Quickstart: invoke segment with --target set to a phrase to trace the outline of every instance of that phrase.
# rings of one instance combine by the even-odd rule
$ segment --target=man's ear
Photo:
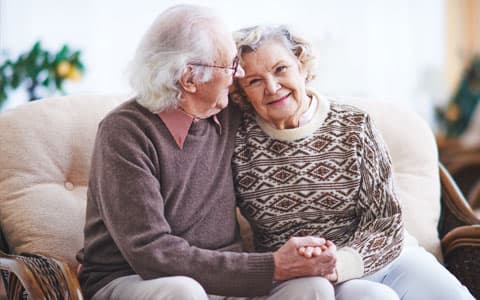
[[[181,77],[179,81],[179,83],[184,91],[191,93],[195,93],[197,89],[196,84],[194,77],[193,71],[191,66],[188,66],[185,70]]]

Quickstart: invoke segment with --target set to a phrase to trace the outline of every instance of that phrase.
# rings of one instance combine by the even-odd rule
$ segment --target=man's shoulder
[[[231,102],[230,102],[226,108],[221,111],[218,115],[218,117],[223,126],[227,126],[237,128],[240,122],[242,116],[242,112],[240,108],[237,103]]]
[[[107,120],[119,118],[136,115],[139,116],[143,116],[148,117],[148,115],[152,115],[153,114],[139,104],[138,103],[135,98],[132,98],[120,104],[111,110],[103,119],[103,120]]]
[[[149,123],[155,121],[156,114],[149,111],[145,108],[138,104],[134,97],[122,103],[109,112],[100,122],[100,127],[104,127],[121,128],[128,125],[130,127],[137,125],[141,125],[142,127]]]
[[[139,143],[144,144],[147,140],[151,140],[155,137],[157,139],[164,139],[167,131],[163,129],[163,124],[157,114],[151,112],[143,107],[134,100],[136,99],[131,99],[121,104],[108,113],[100,122],[98,126],[97,139],[109,143],[118,143],[122,144],[127,143],[134,144]]]

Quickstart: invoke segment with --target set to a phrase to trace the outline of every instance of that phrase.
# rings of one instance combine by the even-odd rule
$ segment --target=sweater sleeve
[[[120,122],[116,119],[108,124],[102,124],[99,129],[92,164],[92,170],[89,191],[94,198],[103,222],[121,254],[131,268],[144,279],[150,279],[166,276],[188,276],[198,281],[208,293],[231,296],[257,296],[266,294],[271,290],[273,274],[273,257],[271,253],[256,254],[204,249],[190,245],[188,241],[173,233],[170,225],[172,220],[167,220],[164,214],[164,200],[161,193],[162,188],[157,177],[158,159],[154,147],[142,130],[126,120]]]
[[[403,224],[400,204],[394,188],[393,174],[391,160],[383,140],[371,121],[370,117],[366,116],[363,133],[363,139],[360,154],[361,158],[360,167],[361,180],[356,207],[356,212],[359,218],[358,225],[353,235],[346,245],[350,246],[339,249],[337,270],[339,277],[338,282],[360,277],[377,271],[391,262],[400,254],[403,240]]]

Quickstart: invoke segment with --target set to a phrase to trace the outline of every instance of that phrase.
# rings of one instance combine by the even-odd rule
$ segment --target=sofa
[[[0,266],[7,299],[83,299],[76,275],[77,263],[74,256],[82,246],[87,184],[94,139],[98,123],[107,112],[128,98],[123,95],[77,95],[53,97],[29,103],[0,113]],[[433,134],[426,123],[412,111],[386,103],[359,99],[341,99],[340,101],[355,105],[369,112],[387,144],[393,160],[395,181],[404,213],[406,227],[410,237],[406,242],[407,247],[418,243],[437,257],[476,297],[480,297],[480,221],[475,215],[448,173],[438,162],[438,153]],[[245,220],[239,215],[242,236],[247,246],[251,248],[251,233]]]

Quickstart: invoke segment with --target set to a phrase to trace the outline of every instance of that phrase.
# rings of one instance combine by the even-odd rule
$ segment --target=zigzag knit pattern
[[[366,113],[350,106],[333,103],[323,124],[312,135],[290,142],[277,140],[267,135],[258,124],[253,113],[245,111],[243,120],[236,137],[236,145],[232,164],[237,195],[238,204],[243,214],[252,224],[256,251],[274,251],[287,242],[290,237],[311,235],[323,237],[332,241],[340,248],[346,246],[353,248],[362,256],[365,275],[380,269],[400,254],[403,235],[403,229],[400,205],[394,190],[391,161],[385,145]]]

